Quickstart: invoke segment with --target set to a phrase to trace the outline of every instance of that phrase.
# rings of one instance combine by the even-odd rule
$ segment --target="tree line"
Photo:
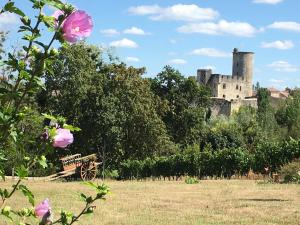
[[[21,124],[28,131],[27,136],[36,135],[34,130],[42,126],[42,122],[38,112],[48,112],[68,118],[67,122],[81,128],[81,132],[75,133],[75,142],[66,150],[59,150],[49,153],[48,159],[52,165],[48,169],[48,174],[59,169],[58,159],[60,155],[80,153],[86,155],[95,152],[104,163],[107,170],[118,170],[121,178],[152,176],[176,176],[180,174],[187,174],[200,177],[208,175],[223,176],[230,176],[236,173],[245,173],[251,168],[258,172],[262,171],[266,166],[275,172],[282,165],[299,156],[300,93],[297,89],[293,90],[290,97],[275,107],[271,106],[269,92],[264,88],[258,88],[258,109],[243,107],[228,118],[224,117],[213,118],[210,111],[211,101],[211,91],[208,87],[198,84],[195,79],[185,77],[177,70],[167,65],[154,77],[148,78],[144,77],[146,69],[128,66],[113,55],[103,49],[82,42],[74,45],[65,45],[59,49],[59,53],[51,69],[47,70],[44,76],[44,89],[36,95],[30,97],[27,102],[32,112],[32,118]],[[35,150],[28,146],[28,152],[21,153],[11,152],[11,162],[6,170],[8,174],[18,160],[22,160],[22,154],[34,154]],[[36,176],[42,171],[36,170]]]

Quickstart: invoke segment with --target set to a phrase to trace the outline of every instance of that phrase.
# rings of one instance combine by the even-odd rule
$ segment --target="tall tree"
[[[53,70],[56,75],[54,80],[50,73],[45,77],[46,85],[46,92],[40,96],[40,104],[45,107],[49,107],[53,111],[69,118],[70,122],[82,128],[82,130],[75,139],[75,144],[72,150],[75,152],[81,152],[85,154],[92,152],[97,152],[102,157],[110,160],[110,164],[116,165],[121,161],[128,158],[142,158],[165,154],[174,150],[175,147],[168,137],[165,126],[156,110],[160,104],[157,98],[150,90],[150,85],[149,80],[142,78],[145,68],[136,69],[132,67],[128,67],[124,64],[110,61],[106,62],[102,59],[101,53],[98,48],[82,44],[73,45],[62,49]]]
[[[152,79],[152,91],[164,101],[166,101],[168,105],[167,110],[163,115],[163,119],[168,129],[169,134],[173,137],[174,142],[184,144],[190,144],[197,141],[199,138],[199,133],[205,120],[205,116],[208,110],[209,102],[210,92],[207,88],[196,83],[194,79],[190,78],[186,78],[178,71],[169,66],[165,66],[163,70],[158,74],[156,78]]]

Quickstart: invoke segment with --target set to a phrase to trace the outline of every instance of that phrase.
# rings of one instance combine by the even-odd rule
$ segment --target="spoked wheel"
[[[95,179],[97,170],[97,167],[95,163],[96,162],[92,162],[88,161],[90,162],[84,162],[81,166],[80,171],[81,179],[85,181],[91,180]]]

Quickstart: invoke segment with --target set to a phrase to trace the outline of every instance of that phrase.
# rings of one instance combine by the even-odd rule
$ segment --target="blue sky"
[[[182,1],[166,0],[162,1],[144,0],[121,0],[107,1],[91,0],[87,1],[81,0],[68,0],[79,9],[87,11],[92,17],[94,21],[94,31],[86,42],[113,48],[116,55],[128,64],[138,67],[144,66],[148,69],[146,76],[154,76],[161,71],[164,65],[169,64],[178,69],[186,76],[195,75],[198,68],[212,68],[215,73],[231,74],[231,51],[236,47],[243,51],[255,51],[255,59],[254,82],[258,81],[264,86],[272,86],[282,89],[287,86],[291,87],[300,86],[300,63],[299,59],[300,41],[300,18],[299,14],[300,0],[198,0]],[[7,27],[4,19],[0,17],[0,29]]]

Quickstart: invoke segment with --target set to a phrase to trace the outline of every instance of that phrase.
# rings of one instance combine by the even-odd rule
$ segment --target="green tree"
[[[191,144],[195,142],[199,142],[199,136],[207,114],[210,100],[210,91],[205,86],[199,85],[193,78],[186,78],[178,71],[169,66],[165,66],[163,70],[155,78],[151,80],[153,92],[160,97],[163,101],[167,102],[167,108],[164,108],[164,113],[159,112],[163,119],[167,127],[169,133],[172,137],[175,143],[185,144]]]
[[[277,122],[284,128],[285,128],[287,137],[300,138],[300,90],[298,89],[294,89],[296,90],[292,91],[291,95],[281,107],[277,110],[276,115]]]
[[[54,112],[59,112],[64,116],[69,117],[69,122],[81,127],[82,131],[77,136],[73,151],[85,154],[96,151],[103,160],[108,160],[106,164],[116,166],[123,160],[129,158],[143,158],[156,155],[165,154],[174,150],[174,146],[167,135],[165,126],[156,110],[161,104],[158,98],[151,92],[149,79],[141,78],[145,70],[144,68],[137,69],[132,67],[127,67],[125,64],[111,61],[104,62],[101,51],[94,47],[82,43],[70,46],[63,48],[53,68],[56,75],[53,79],[52,74],[47,74],[45,78],[46,84],[46,91],[40,95],[40,105],[47,107]]]
[[[270,101],[270,95],[269,91],[265,88],[259,88],[257,92],[257,100],[258,104],[257,115],[257,119],[258,123],[261,128],[262,132],[260,133],[261,137],[261,140],[267,139],[269,140],[273,139],[274,140],[278,139],[280,135],[279,132],[279,127],[276,120],[275,115],[275,111],[273,107],[271,106]]]

